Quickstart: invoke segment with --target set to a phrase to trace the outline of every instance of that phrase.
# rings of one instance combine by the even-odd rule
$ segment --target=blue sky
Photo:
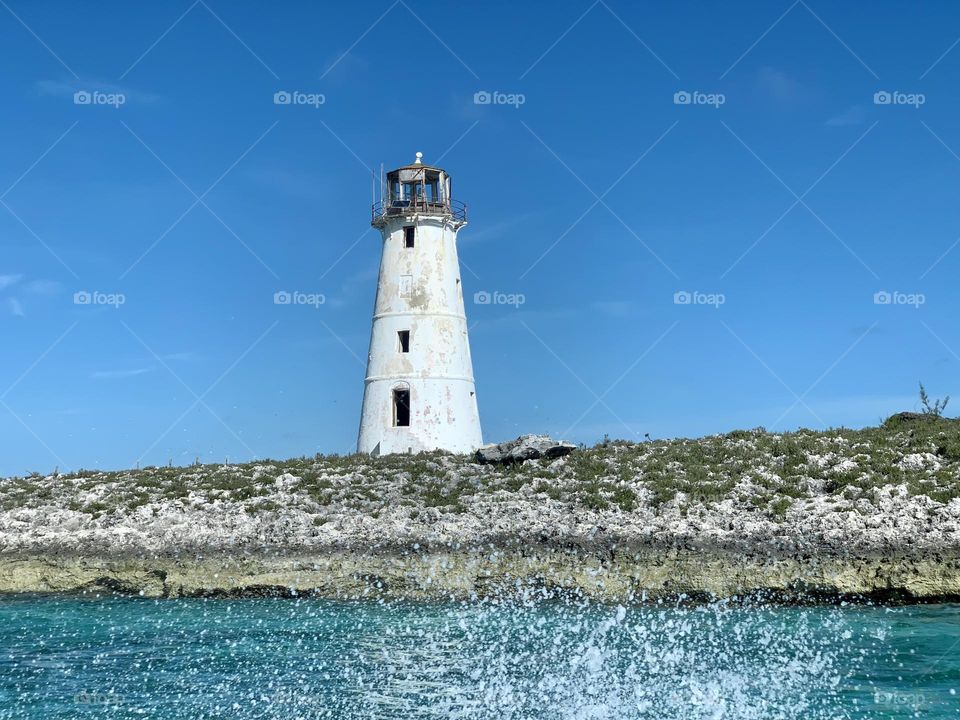
[[[481,417],[487,442],[539,430],[590,444],[602,437],[692,436],[746,427],[863,426],[915,405],[918,379],[935,395],[959,394],[958,243],[960,11],[953,3],[844,5],[810,2],[704,3],[558,2],[547,13],[537,3],[251,3],[201,2],[76,4],[3,0],[0,17],[3,56],[0,161],[0,473],[216,461],[353,451],[379,255],[378,234],[368,226],[372,169],[406,164],[417,150],[453,174],[455,195],[470,207],[460,246]],[[323,305],[275,305],[274,292],[322,293]],[[482,291],[524,296],[519,306],[471,302]],[[323,97],[323,103],[275,105],[280,91]]]

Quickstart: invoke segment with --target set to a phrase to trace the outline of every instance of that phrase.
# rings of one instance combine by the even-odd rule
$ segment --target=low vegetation
[[[658,513],[668,507],[682,512],[726,502],[748,505],[771,519],[783,518],[797,502],[819,497],[852,508],[876,502],[883,490],[892,487],[945,504],[960,496],[960,421],[942,418],[944,403],[928,403],[928,413],[894,415],[880,427],[771,433],[759,428],[700,438],[636,442],[609,439],[556,460],[534,460],[507,466],[480,465],[470,457],[440,453],[374,458],[359,455],[302,457],[291,460],[183,467],[153,467],[115,472],[81,470],[70,474],[33,475],[0,479],[0,511],[56,506],[99,518],[163,504],[199,505],[234,502],[251,515],[297,508],[316,515],[315,525],[322,526],[332,514],[348,511],[374,515],[398,507],[407,508],[411,519],[430,512],[457,514],[469,512],[479,504],[523,499],[598,512],[631,513],[644,506]]]

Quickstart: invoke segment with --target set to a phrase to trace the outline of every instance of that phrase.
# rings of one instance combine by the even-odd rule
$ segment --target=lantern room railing
[[[446,201],[440,200],[432,200],[424,198],[416,198],[407,200],[378,201],[372,205],[372,223],[376,224],[390,217],[408,215],[417,213],[438,214],[446,214],[459,221],[466,222],[467,218],[467,207],[465,203],[455,200]]]

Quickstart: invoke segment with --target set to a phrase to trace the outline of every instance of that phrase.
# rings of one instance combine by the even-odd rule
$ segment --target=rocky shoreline
[[[931,419],[867,429],[773,434],[758,430],[697,439],[633,443],[613,441],[562,456],[527,459],[507,465],[482,464],[464,456],[319,457],[257,463],[23,477],[0,480],[0,593],[105,591],[157,597],[315,594],[333,598],[458,599],[522,592],[573,593],[610,602],[759,597],[778,602],[927,602],[960,600],[960,430],[953,421]]]
[[[622,555],[615,552],[604,558],[565,551],[493,551],[482,552],[436,551],[401,553],[331,553],[310,556],[258,555],[175,558],[123,558],[60,556],[7,556],[0,558],[0,587],[4,593],[120,593],[155,598],[245,596],[316,596],[343,599],[464,600],[480,597],[503,597],[543,593],[546,598],[572,594],[605,602],[629,603],[669,601],[754,600],[788,603],[877,602],[894,603],[957,601],[960,597],[960,556],[921,558],[805,558],[747,557],[725,553],[653,552]]]

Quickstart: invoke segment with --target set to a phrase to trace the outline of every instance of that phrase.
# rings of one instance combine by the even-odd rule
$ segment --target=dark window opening
[[[415,243],[415,226],[408,226],[404,228],[404,242],[405,248],[413,248]]]
[[[403,331],[398,331],[399,349],[400,353],[408,353],[410,346],[410,330],[401,330]]]
[[[420,181],[404,182],[403,185],[403,191],[405,199],[411,202],[415,202],[422,201],[423,197],[423,186]]]
[[[395,389],[393,393],[395,426],[400,427],[406,427],[410,425],[410,391],[406,389]]]

